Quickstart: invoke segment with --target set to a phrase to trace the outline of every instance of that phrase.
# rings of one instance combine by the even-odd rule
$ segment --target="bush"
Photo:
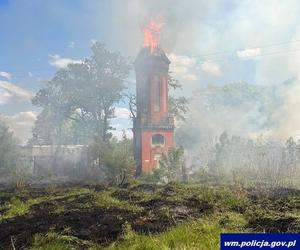
[[[17,140],[13,137],[13,133],[9,131],[9,127],[2,121],[0,119],[0,176],[10,175],[11,174],[16,170],[17,166],[18,155]]]
[[[167,180],[167,182],[176,181],[186,181],[186,174],[184,158],[184,151],[182,147],[178,147],[180,148],[174,148],[167,153],[169,154],[164,154],[161,158],[159,164],[160,169],[161,177]]]
[[[89,147],[89,151],[90,157],[93,163],[99,169],[104,173],[105,182],[110,185],[119,185],[129,181],[134,177],[135,168],[135,164],[133,156],[133,148],[132,141],[124,136],[122,140],[118,140],[114,138],[107,142],[96,142]]]

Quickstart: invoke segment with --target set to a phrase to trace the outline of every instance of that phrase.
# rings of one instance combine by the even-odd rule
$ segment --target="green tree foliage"
[[[125,88],[124,81],[127,77],[130,71],[131,65],[119,53],[109,51],[101,43],[95,43],[92,47],[92,57],[79,64],[69,64],[67,68],[59,70],[51,81],[47,83],[45,88],[41,89],[36,95],[33,100],[33,104],[43,109],[36,123],[34,130],[34,137],[32,143],[36,141],[40,143],[48,144],[49,142],[57,144],[62,143],[78,143],[89,142],[96,137],[100,138],[103,142],[108,141],[111,136],[109,131],[112,129],[110,125],[110,119],[114,117],[114,107],[122,98],[122,93]]]
[[[163,154],[159,162],[159,167],[157,171],[160,173],[160,177],[163,178],[161,179],[166,178],[168,182],[173,181],[186,181],[186,174],[184,158],[184,151],[182,147],[178,147],[180,148],[174,148],[167,153],[168,154]]]
[[[17,165],[18,154],[17,143],[16,139],[13,137],[13,133],[9,131],[9,127],[2,121],[0,119],[0,176],[1,176],[13,173],[16,169]]]
[[[115,183],[119,181],[121,175],[129,174],[128,167],[132,165],[129,151],[125,145],[129,144],[129,141],[124,139],[120,142],[115,141],[112,137],[111,130],[113,130],[110,123],[111,119],[114,118],[114,109],[116,104],[122,100],[125,87],[124,81],[128,76],[131,68],[131,64],[117,52],[112,52],[107,49],[100,43],[95,43],[92,47],[92,56],[81,63],[73,64],[69,64],[67,68],[59,70],[51,80],[47,82],[46,87],[40,90],[33,99],[33,104],[43,109],[38,117],[33,132],[33,137],[30,141],[30,144],[82,144],[89,145],[88,157],[91,167],[97,165],[98,169],[103,169],[107,179],[110,183]]]
[[[169,113],[175,117],[175,119],[184,121],[185,119],[185,114],[187,113],[188,109],[188,103],[187,99],[183,96],[175,96],[174,92],[177,90],[183,89],[182,88],[182,87],[178,80],[174,78],[170,73],[168,76],[168,82],[169,90],[171,90],[168,98],[169,106]]]
[[[285,163],[286,167],[285,166],[287,176],[291,179],[295,176],[295,173],[298,173],[300,169],[300,144],[297,144],[292,136],[286,141],[285,148],[285,149],[283,153],[283,162]]]
[[[92,158],[97,158],[97,154],[100,152],[102,157],[98,159],[100,159],[100,167],[103,171],[105,175],[106,181],[111,185],[119,185],[132,178],[133,178],[135,169],[135,163],[133,155],[133,145],[132,140],[127,138],[124,133],[122,140],[117,140],[116,138],[112,138],[109,144],[101,145],[100,148],[98,144],[91,145],[91,148],[95,147],[94,152],[96,155]]]
[[[270,129],[274,124],[274,114],[278,109],[281,102],[281,94],[273,88],[259,85],[250,84],[246,82],[235,82],[222,85],[205,85],[198,88],[189,102],[189,111],[186,115],[187,122],[181,125],[176,132],[176,141],[178,145],[182,145],[186,149],[190,151],[199,149],[203,144],[222,133],[223,130],[226,130],[233,134],[245,136],[256,133],[259,131]]]

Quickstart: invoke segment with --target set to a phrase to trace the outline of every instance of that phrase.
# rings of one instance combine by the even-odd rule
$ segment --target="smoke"
[[[296,1],[247,1],[243,2],[231,1],[225,5],[220,1],[140,1],[137,10],[142,24],[151,17],[160,15],[165,17],[166,23],[162,35],[162,46],[169,54],[172,62],[171,70],[181,82],[184,89],[183,93],[193,98],[190,102],[190,111],[187,115],[188,122],[178,129],[186,136],[187,141],[196,141],[200,144],[218,135],[225,130],[232,134],[253,138],[263,134],[267,139],[284,141],[290,136],[297,136],[300,132],[300,119],[297,113],[299,103],[296,98],[300,93],[300,82],[296,80],[291,84],[283,84],[286,80],[296,77],[299,64],[299,53],[292,53],[299,48],[299,43],[292,42],[300,38],[299,29],[300,20],[297,13],[300,9],[300,4]],[[227,104],[235,100],[236,96],[229,96],[227,101],[219,102],[212,108],[205,105],[204,95],[194,95],[195,90],[201,93],[209,83],[219,88],[231,82],[235,83],[246,80],[257,91],[259,98],[252,97],[251,101],[245,99],[234,105]],[[193,136],[187,136],[190,130]],[[242,90],[234,94],[242,94]],[[252,91],[251,88],[244,91]]]
[[[110,28],[117,42],[111,42],[124,51],[134,57],[142,45],[142,31],[145,24],[155,17],[164,17],[165,23],[161,35],[161,46],[167,53],[171,61],[170,70],[175,78],[179,80],[184,89],[176,94],[186,96],[190,102],[186,123],[178,124],[176,136],[178,144],[183,144],[188,148],[196,150],[210,140],[221,134],[225,129],[230,134],[254,139],[261,135],[270,140],[278,140],[283,142],[290,136],[297,136],[300,129],[297,97],[299,93],[300,83],[297,79],[300,59],[299,47],[300,31],[300,2],[295,0],[282,1],[278,0],[228,1],[205,1],[189,0],[185,1],[173,0],[158,1],[133,0],[121,6],[118,1],[114,2],[114,12],[117,19]],[[231,88],[231,95],[223,91],[224,99],[219,100],[223,86]],[[296,79],[290,84],[286,83],[288,79]],[[212,93],[207,101],[207,91]]]
[[[151,1],[143,0],[138,2],[138,12],[140,26],[144,26],[152,17],[163,17],[166,24],[162,33],[162,46],[166,52],[171,52],[182,47],[185,47],[189,42],[189,47],[194,47],[193,42],[198,43],[195,39],[195,28],[197,29],[197,33],[203,29],[202,24],[196,20],[203,19],[210,15],[214,11],[218,4],[218,1],[211,1],[207,2],[202,0],[198,1],[191,0],[183,1],[174,1],[170,0],[162,1],[157,0]],[[195,25],[199,26],[196,28]]]
[[[299,114],[300,102],[299,100],[300,92],[299,65],[300,61],[300,53],[298,53],[299,48],[299,44],[295,43],[291,43],[289,47],[289,51],[295,51],[287,55],[285,68],[287,66],[290,77],[294,77],[289,81],[287,81],[286,88],[282,92],[283,100],[282,104],[278,110],[274,115],[274,119],[279,122],[272,132],[274,137],[282,140],[292,136],[298,141],[300,138],[300,118]],[[300,25],[296,25],[292,40],[295,40],[300,37]],[[281,71],[284,72],[284,70]]]
[[[298,80],[294,85],[287,89],[284,94],[284,101],[282,105],[279,109],[274,115],[274,120],[278,121],[275,127],[272,132],[272,136],[281,140],[285,140],[292,135],[296,140],[300,140],[300,117],[299,113],[300,107],[300,102],[299,98],[300,94],[300,84]]]
[[[94,43],[94,38],[104,43],[111,50],[116,50],[134,60],[143,44],[143,29],[150,20],[163,17],[164,23],[161,32],[161,46],[171,61],[170,70],[175,78],[179,80],[183,88],[174,94],[185,96],[189,101],[189,110],[186,116],[186,122],[176,124],[176,145],[182,145],[192,155],[199,155],[203,147],[209,152],[215,145],[224,130],[230,135],[247,138],[239,144],[232,143],[235,155],[225,152],[220,161],[224,161],[224,165],[233,161],[235,157],[238,166],[242,166],[239,154],[242,150],[239,145],[246,144],[249,138],[255,140],[262,135],[266,140],[284,143],[292,135],[296,140],[300,139],[300,120],[299,111],[300,81],[298,76],[300,57],[300,2],[296,0],[257,0],[245,1],[231,0],[227,1],[215,0],[208,1],[200,0],[132,0],[128,1],[112,0],[95,0],[81,1],[77,10],[58,0],[43,3],[39,0],[34,0],[38,17],[31,18],[30,5],[14,4],[16,11],[14,15],[9,15],[12,19],[17,16],[29,23],[30,29],[22,28],[31,39],[42,47],[34,38],[38,33],[46,40],[47,31],[55,30],[50,39],[57,41],[50,46],[60,43],[69,44],[67,52],[79,54],[66,55],[63,49],[59,49],[59,57],[53,46],[49,51],[42,51],[47,62],[58,67],[63,68],[75,58],[79,59],[88,53],[80,48],[88,45],[84,41]],[[30,129],[36,118],[37,112],[29,111],[19,113],[9,117],[4,117],[18,137],[27,137],[31,133]],[[113,127],[117,128],[115,135],[122,136],[122,128],[128,129],[131,125],[126,108],[116,108]],[[25,58],[23,53],[32,49],[19,49],[14,52]],[[243,150],[245,158],[254,158],[248,156],[249,149],[256,148],[251,146]],[[276,148],[269,158],[281,157]],[[40,29],[36,23],[43,23],[44,31],[35,32]],[[261,158],[254,162],[261,172],[260,164]],[[68,33],[67,40],[62,41],[62,33]],[[10,95],[6,94],[2,97],[3,101],[10,99]],[[56,24],[47,26],[47,20]],[[215,159],[209,153],[207,159]],[[3,77],[10,78],[8,74],[2,74]],[[48,55],[54,55],[49,62]],[[131,74],[129,83],[135,77]],[[274,164],[270,160],[272,171]],[[134,83],[129,88],[134,89]],[[41,18],[42,22],[35,22]]]
[[[291,135],[297,134],[299,123],[297,119],[297,103],[296,99],[300,84],[297,80],[292,84],[283,84],[286,80],[298,77],[300,41],[294,42],[300,39],[300,3],[296,0],[265,0],[241,1],[233,0],[227,1],[213,0],[209,1],[199,0],[137,0],[123,1],[115,0],[105,1],[89,0],[81,3],[79,11],[57,1],[45,4],[35,0],[36,5],[41,10],[38,15],[55,17],[63,28],[65,32],[69,32],[79,51],[81,46],[76,33],[88,40],[95,38],[106,44],[109,49],[121,51],[121,53],[134,59],[143,43],[143,28],[152,18],[163,17],[165,23],[161,35],[161,46],[167,53],[171,60],[170,69],[183,86],[183,90],[177,94],[186,96],[190,101],[190,110],[187,116],[188,123],[181,125],[178,131],[192,130],[199,143],[204,142],[205,138],[219,135],[222,131],[227,130],[231,133],[253,138],[260,134],[273,138],[284,140]],[[262,87],[268,89],[260,99],[253,99],[250,103],[246,100],[229,106],[225,102],[219,102],[212,108],[208,108],[202,95],[195,95],[195,92],[201,93],[209,85],[220,88],[230,83],[236,83],[241,81],[247,82],[259,91]],[[29,17],[31,7],[27,5],[25,12],[23,4],[14,3],[15,14],[10,16],[20,15],[23,19],[28,21],[33,28],[28,32],[36,31],[36,20]],[[235,96],[228,96],[228,102],[233,101]],[[46,55],[56,53],[50,50]],[[61,58],[70,58],[62,54]]]
[[[197,150],[209,141],[220,135],[223,131],[227,131],[228,133],[233,135],[255,139],[259,134],[264,134],[266,130],[272,126],[273,121],[272,112],[278,106],[279,96],[272,94],[272,88],[268,88],[260,86],[254,86],[245,82],[239,82],[223,85],[225,86],[208,85],[201,88],[190,101],[190,110],[186,117],[187,122],[183,123],[178,129],[176,134],[178,143],[183,145],[190,150]]]

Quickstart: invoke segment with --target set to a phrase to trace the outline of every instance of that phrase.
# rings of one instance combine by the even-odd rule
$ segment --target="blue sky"
[[[89,21],[83,5],[81,4],[83,1],[5,1],[1,0],[0,11],[1,34],[2,32],[0,51],[1,55],[0,60],[1,70],[11,72],[15,80],[35,90],[41,86],[28,77],[28,72],[45,79],[52,76],[56,69],[49,65],[49,54],[59,54],[65,57],[80,58],[87,57],[89,53],[90,40],[95,39],[104,40],[106,30],[101,28],[101,22],[97,28],[101,31],[94,32],[93,27],[93,23]],[[107,13],[105,3],[101,12]]]
[[[51,78],[57,70],[68,62],[79,60],[89,56],[91,42],[97,40],[106,44],[108,48],[119,51],[126,56],[134,57],[142,45],[142,25],[154,15],[164,15],[165,21],[161,44],[168,54],[172,62],[171,69],[184,86],[183,93],[188,96],[198,88],[206,84],[222,84],[238,81],[246,81],[253,84],[276,85],[285,80],[296,76],[300,60],[298,52],[288,54],[287,51],[298,49],[300,36],[300,2],[295,0],[268,0],[262,1],[215,0],[211,1],[193,0],[182,1],[176,0],[149,1],[143,0],[71,0],[0,0],[0,112],[22,140],[29,136],[31,128],[38,111],[30,102],[30,98],[44,85],[44,81]],[[119,128],[126,128],[130,125],[123,105],[116,122]]]
[[[89,1],[91,5],[85,3],[88,1],[38,1],[34,0],[30,1],[6,1],[0,0],[0,19],[1,29],[0,58],[0,72],[8,73],[10,77],[0,76],[0,80],[6,81],[34,94],[38,90],[43,87],[45,80],[50,79],[59,68],[51,65],[51,60],[56,61],[52,58],[66,58],[72,60],[81,59],[89,56],[90,52],[90,47],[93,40],[98,40],[108,44],[111,38],[105,22],[100,20],[111,20],[115,17],[111,16],[111,1]],[[13,122],[21,124],[23,119],[31,125],[31,121],[39,110],[31,105],[29,93],[23,97],[16,93],[16,96],[8,99],[0,101],[0,111],[5,117],[12,118]],[[93,5],[97,5],[99,18],[91,13],[97,14],[93,9]],[[127,121],[117,119],[116,122],[122,122],[125,127],[129,126]],[[26,137],[30,129],[28,125],[26,131]],[[21,130],[21,126],[15,126],[17,130]],[[16,132],[22,137],[24,134]]]

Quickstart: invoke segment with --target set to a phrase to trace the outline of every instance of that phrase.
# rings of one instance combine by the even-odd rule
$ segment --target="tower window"
[[[152,136],[152,145],[155,146],[161,146],[165,144],[165,139],[163,135],[160,134],[156,134]]]
[[[153,83],[154,87],[153,85],[154,91],[153,95],[154,103],[154,111],[159,112],[160,110],[160,93],[161,95],[160,90],[160,77],[157,75],[156,74],[153,78]]]
[[[149,98],[149,80],[150,82],[149,78],[145,78],[142,82],[141,95],[142,111],[142,112],[146,113],[148,112]]]

